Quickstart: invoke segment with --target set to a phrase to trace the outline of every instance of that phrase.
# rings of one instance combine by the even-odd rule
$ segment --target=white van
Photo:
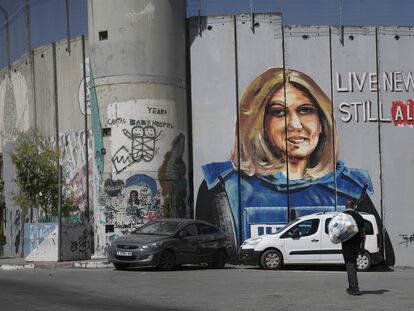
[[[342,253],[341,244],[334,244],[329,240],[328,227],[329,223],[334,216],[338,214],[337,212],[322,212],[301,217],[289,223],[274,234],[266,235],[248,239],[244,241],[239,250],[239,258],[242,264],[251,265],[258,265],[265,269],[279,269],[285,264],[345,264]],[[359,255],[357,261],[357,266],[359,271],[366,271],[370,269],[371,265],[379,263],[383,260],[380,250],[381,244],[381,238],[375,216],[367,213],[360,213],[365,221],[366,234],[365,251],[363,255]]]

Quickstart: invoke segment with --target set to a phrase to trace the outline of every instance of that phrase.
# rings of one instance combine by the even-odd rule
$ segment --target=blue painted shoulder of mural
[[[367,189],[372,195],[373,191],[373,186],[368,171],[363,169],[347,168],[343,161],[338,161],[337,166],[337,178],[336,183],[338,192],[343,192],[357,199],[361,196],[361,192],[365,185],[368,187]]]
[[[338,161],[335,174],[336,176],[336,186],[338,191],[358,199],[361,194],[361,191],[366,184],[368,186],[367,190],[371,193],[373,193],[373,188],[371,180],[367,170],[351,168],[346,167],[343,161]],[[213,162],[202,166],[202,168],[208,189],[211,189],[217,185],[221,180],[224,181],[231,173],[237,173],[235,166],[231,161],[226,161],[224,162]],[[318,179],[313,180],[309,179],[295,180],[289,180],[289,186],[291,190],[299,190],[314,185],[322,185],[331,189],[335,189],[334,181],[335,182],[334,174],[332,173]],[[275,185],[278,190],[283,192],[287,190],[287,178],[280,172],[270,177],[263,177],[257,176],[257,178],[262,179],[268,183]]]
[[[226,161],[224,162],[214,162],[203,165],[202,168],[207,185],[208,189],[211,189],[217,185],[220,181],[221,180],[226,178],[226,176],[232,173],[236,172],[235,168],[232,162],[230,161]]]

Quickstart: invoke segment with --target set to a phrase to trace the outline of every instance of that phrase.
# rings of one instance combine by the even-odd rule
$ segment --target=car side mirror
[[[187,237],[188,236],[188,232],[186,231],[180,231],[179,233],[179,237],[182,238]]]

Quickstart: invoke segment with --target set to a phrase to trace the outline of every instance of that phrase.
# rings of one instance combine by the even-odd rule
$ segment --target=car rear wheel
[[[363,251],[365,252],[361,255],[361,254],[358,255],[357,260],[357,267],[358,271],[367,271],[371,268],[372,262],[372,260],[370,255],[367,251]]]
[[[262,253],[262,254],[260,258],[260,265],[263,269],[268,270],[277,270],[282,268],[283,264],[283,259],[282,254],[277,250],[275,250],[271,249],[273,250],[268,250]]]
[[[125,270],[127,269],[129,265],[128,264],[118,263],[113,263],[114,266],[116,270]]]
[[[160,261],[157,267],[159,270],[166,271],[172,270],[175,266],[175,256],[174,252],[170,250],[167,250],[163,252],[161,256]]]
[[[226,261],[226,255],[225,251],[221,250],[218,250],[216,254],[213,262],[209,262],[208,265],[210,268],[217,269],[221,269],[225,267]]]

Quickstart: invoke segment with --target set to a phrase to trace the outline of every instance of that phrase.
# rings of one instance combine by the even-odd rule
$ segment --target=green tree
[[[59,150],[52,144],[51,139],[47,137],[37,130],[29,129],[30,130],[18,132],[16,139],[16,146],[12,155],[12,162],[16,168],[16,176],[15,181],[19,189],[17,193],[13,193],[13,198],[16,204],[23,208],[37,208],[42,211],[46,221],[50,221],[50,216],[54,216],[58,215],[58,200],[59,186],[58,181],[59,167],[58,163],[59,155]],[[62,196],[62,210],[66,216],[72,204],[68,197]]]

